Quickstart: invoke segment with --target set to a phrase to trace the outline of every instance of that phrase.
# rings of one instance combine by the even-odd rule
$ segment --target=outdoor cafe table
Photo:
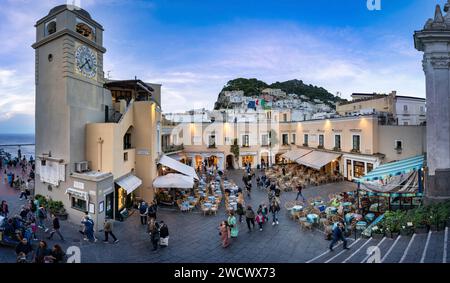
[[[333,215],[337,214],[337,208],[335,207],[327,207],[325,210],[326,214],[329,215]]]
[[[229,203],[229,207],[235,211],[237,210],[237,202],[233,202],[235,201]]]
[[[210,202],[205,202],[204,205],[205,207],[210,208],[212,207],[212,203]]]
[[[307,217],[307,221],[310,223],[317,223],[319,218],[320,217],[316,214],[308,214]]]
[[[210,201],[215,201],[216,197],[215,199],[215,196],[209,196],[208,199]]]
[[[299,212],[297,211],[302,211],[303,210],[303,206],[299,205],[296,205],[292,207],[292,211]]]

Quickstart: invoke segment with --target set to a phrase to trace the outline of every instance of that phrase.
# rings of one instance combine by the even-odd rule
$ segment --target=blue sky
[[[256,77],[269,83],[297,78],[309,83],[324,87],[333,93],[341,92],[347,99],[352,92],[389,92],[396,89],[400,95],[425,96],[424,77],[421,65],[421,54],[413,48],[413,31],[421,29],[427,19],[434,15],[435,4],[444,4],[446,0],[381,0],[382,11],[368,11],[365,0],[157,0],[152,1],[136,0],[81,0],[81,6],[90,12],[93,18],[105,26],[104,44],[107,49],[104,69],[114,79],[128,79],[137,76],[146,81],[164,84],[162,105],[165,112],[176,112],[196,108],[212,108],[220,90],[228,80],[238,77]],[[67,3],[63,0],[0,0],[0,100],[0,133],[21,132],[34,132],[34,50],[30,47],[35,38],[34,24],[56,5]]]

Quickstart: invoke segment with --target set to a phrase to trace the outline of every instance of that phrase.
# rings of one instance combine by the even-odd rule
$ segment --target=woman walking
[[[35,258],[35,262],[38,263],[44,263],[45,261],[45,257],[49,256],[51,254],[51,250],[48,247],[46,242],[44,241],[40,241],[39,244],[39,246],[36,251]]]
[[[234,215],[234,211],[231,210],[229,213],[229,216],[227,221],[229,225],[230,229],[231,227],[230,236],[233,238],[237,238],[239,231],[236,218]]]
[[[56,244],[53,248],[50,254],[49,258],[51,259],[52,263],[63,263],[66,255],[60,246]]]
[[[223,248],[225,248],[229,246],[230,230],[228,225],[226,221],[222,221],[219,227],[219,235],[220,235]]]

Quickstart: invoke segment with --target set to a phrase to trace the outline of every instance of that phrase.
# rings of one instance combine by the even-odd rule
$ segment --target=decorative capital
[[[450,68],[450,57],[448,56],[441,56],[439,57],[431,57],[429,60],[433,68],[438,69],[446,69]]]

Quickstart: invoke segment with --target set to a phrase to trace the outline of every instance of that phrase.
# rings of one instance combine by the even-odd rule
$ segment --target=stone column
[[[427,21],[423,30],[415,32],[414,36],[415,42],[415,48],[420,51],[424,52],[423,63],[423,67],[426,79],[427,119],[427,180],[425,190],[425,201],[426,203],[450,199],[450,12],[444,18],[440,6],[436,6],[435,17]],[[450,0],[445,6],[445,12],[448,12],[450,8]]]

